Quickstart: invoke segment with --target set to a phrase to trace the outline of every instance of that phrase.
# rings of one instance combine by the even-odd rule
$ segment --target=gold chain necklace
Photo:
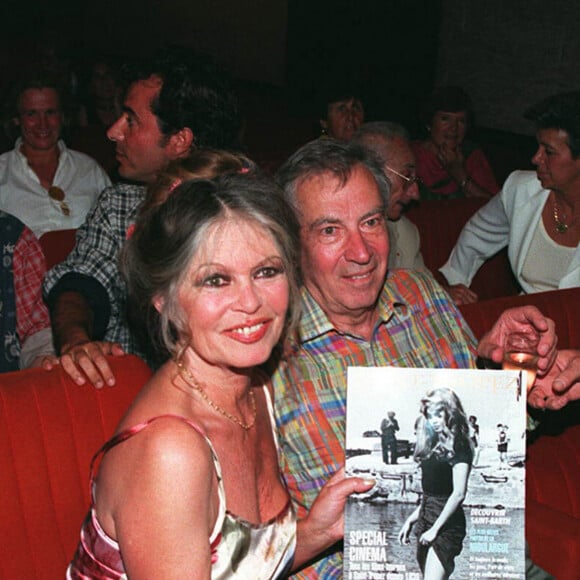
[[[564,234],[568,231],[569,227],[563,220],[567,219],[566,218],[566,214],[562,214],[562,220],[560,219],[558,205],[554,199],[553,206],[553,216],[555,224],[555,229],[557,233]]]
[[[199,383],[184,365],[182,358],[174,361],[178,369],[180,374],[185,382],[199,393],[201,397],[212,409],[221,414],[234,423],[238,425],[247,431],[255,425],[257,414],[255,395],[251,388],[249,392],[249,396],[252,408],[252,412],[253,416],[250,422],[246,423],[230,413],[212,401]]]

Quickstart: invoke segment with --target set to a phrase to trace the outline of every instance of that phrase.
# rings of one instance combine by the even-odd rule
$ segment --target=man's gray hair
[[[406,128],[399,124],[394,122],[382,121],[363,123],[354,135],[352,141],[355,143],[364,144],[366,140],[365,137],[382,137],[387,140],[391,140],[397,137],[402,138],[407,141],[410,141],[410,135]]]
[[[410,137],[408,132],[402,125],[392,122],[371,122],[362,125],[353,136],[352,142],[369,149],[379,156],[383,163],[388,163],[393,153],[394,146],[393,142],[395,138],[403,139],[408,145],[410,142]]]
[[[333,139],[325,139],[321,138],[306,144],[293,154],[282,166],[277,173],[276,179],[283,190],[287,201],[299,216],[300,210],[296,201],[297,190],[303,182],[313,177],[329,174],[336,179],[341,187],[345,185],[356,166],[363,165],[372,175],[376,183],[385,209],[388,204],[390,193],[390,183],[382,168],[382,160],[371,150],[358,144],[340,142]]]

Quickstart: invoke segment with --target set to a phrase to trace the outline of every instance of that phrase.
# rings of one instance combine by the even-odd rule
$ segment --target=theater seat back
[[[542,313],[555,321],[559,348],[580,348],[580,287],[539,293],[498,298],[460,306],[460,310],[474,333],[478,339],[489,329],[505,309],[525,305],[535,305]]]
[[[89,463],[94,452],[113,434],[117,424],[133,399],[150,375],[150,371],[142,360],[131,355],[109,359],[118,385],[97,390],[90,386],[78,387],[59,367],[51,371],[33,369],[0,375],[0,579],[61,579],[78,543],[80,526],[89,506]]]
[[[580,496],[578,485],[580,478],[580,400],[569,404],[561,411],[543,414],[540,426],[530,437],[526,464],[526,535],[534,561],[559,580],[577,580],[580,567]],[[461,306],[460,310],[477,338],[481,337],[493,324],[501,312],[507,308],[529,304],[536,306],[547,316],[555,321],[558,338],[558,346],[562,348],[580,348],[580,288],[569,289],[483,301],[472,305]]]
[[[426,267],[431,271],[440,282],[446,283],[445,277],[437,270],[445,264],[449,257],[465,224],[488,200],[481,198],[463,198],[448,200],[423,200],[408,211],[406,215],[418,228],[421,241],[421,250]],[[512,272],[507,255],[506,247],[484,263],[475,276],[470,287],[475,291],[482,300],[498,297],[514,295],[519,292],[519,286]]]
[[[55,265],[65,260],[74,247],[76,242],[76,229],[67,229],[63,230],[58,230],[47,232],[40,237],[39,241],[43,251],[45,258],[47,270],[52,268]]]

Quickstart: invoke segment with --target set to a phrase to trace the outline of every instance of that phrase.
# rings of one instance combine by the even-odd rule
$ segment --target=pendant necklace
[[[568,231],[569,227],[564,221],[567,217],[566,214],[562,214],[561,219],[560,218],[559,210],[557,202],[554,199],[553,206],[553,217],[555,225],[555,231],[560,234],[564,234]]]
[[[214,410],[224,416],[232,422],[240,426],[244,430],[248,431],[255,425],[257,414],[255,395],[251,388],[249,392],[249,397],[252,408],[253,417],[247,424],[221,407],[211,400],[199,382],[194,377],[192,373],[184,366],[182,358],[174,361],[181,376],[188,386],[189,386],[199,393],[202,399]]]
[[[61,211],[65,216],[70,216],[71,211],[69,206],[65,200],[65,192],[59,187],[52,185],[48,190],[48,194],[49,198],[58,203]]]

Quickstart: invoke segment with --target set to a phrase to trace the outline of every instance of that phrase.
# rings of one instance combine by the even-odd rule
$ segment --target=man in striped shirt
[[[279,365],[274,376],[277,424],[281,443],[281,466],[300,517],[306,514],[324,484],[344,463],[346,372],[348,366],[384,366],[466,368],[474,366],[477,352],[474,337],[449,296],[426,271],[394,270],[387,275],[389,246],[385,217],[390,185],[379,161],[373,154],[357,145],[341,144],[331,140],[318,140],[304,146],[283,165],[277,177],[300,221],[302,253],[302,316],[298,336],[289,353]],[[297,578],[342,578],[342,554],[340,545],[298,574]],[[494,349],[491,344],[503,344],[498,330],[479,353],[489,355]],[[543,319],[537,322],[545,333],[545,350],[547,354],[549,340],[548,323]],[[494,352],[494,360],[502,354]]]

